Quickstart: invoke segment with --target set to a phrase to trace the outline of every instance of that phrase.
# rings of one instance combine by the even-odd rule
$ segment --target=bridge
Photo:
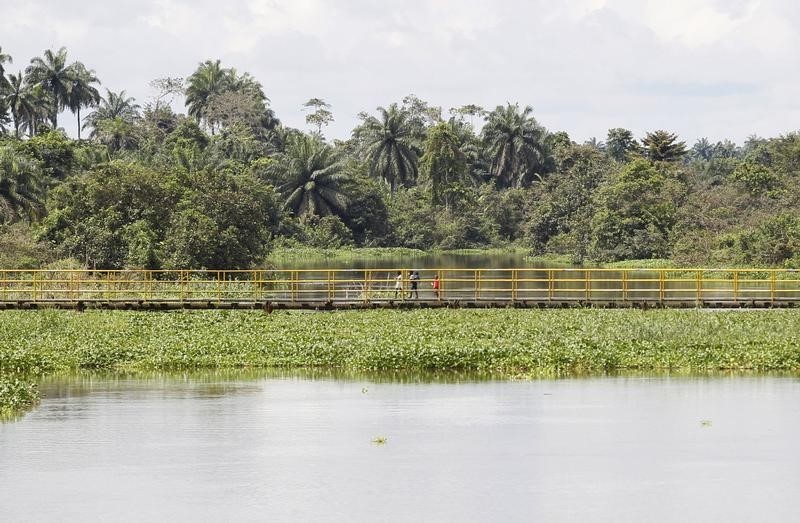
[[[210,309],[298,309],[322,310],[339,309],[441,307],[485,308],[492,307],[709,307],[713,308],[750,307],[792,307],[800,302],[800,272],[789,269],[619,269],[589,268],[423,269],[418,271],[417,291],[412,291],[411,269],[394,269],[120,270],[0,270],[0,309],[69,308],[73,309],[98,308],[135,310]],[[402,289],[396,289],[398,273]],[[438,280],[438,291],[432,284]]]

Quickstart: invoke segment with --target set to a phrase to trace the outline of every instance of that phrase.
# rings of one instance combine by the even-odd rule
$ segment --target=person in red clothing
[[[440,299],[440,281],[438,273],[434,278],[431,284],[435,298],[438,300]]]

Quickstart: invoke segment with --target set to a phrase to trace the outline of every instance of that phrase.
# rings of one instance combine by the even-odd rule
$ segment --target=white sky
[[[250,72],[262,83],[279,118],[289,125],[307,129],[299,106],[310,97],[320,97],[332,104],[336,119],[325,135],[345,139],[356,122],[356,113],[399,100],[409,92],[445,109],[473,102],[488,108],[510,101],[533,106],[538,120],[551,130],[566,130],[575,141],[604,136],[609,127],[627,127],[640,136],[646,131],[662,128],[677,132],[690,143],[703,136],[740,142],[753,133],[770,136],[800,129],[800,30],[800,2],[789,0],[407,0],[84,0],[76,3],[57,0],[0,0],[0,47],[15,58],[8,70],[24,69],[30,58],[48,48],[68,47],[70,56],[95,70],[107,89],[125,90],[143,104],[149,95],[148,80],[165,75],[186,77],[206,58],[221,58],[224,65]],[[63,116],[61,121],[73,135],[74,118]]]

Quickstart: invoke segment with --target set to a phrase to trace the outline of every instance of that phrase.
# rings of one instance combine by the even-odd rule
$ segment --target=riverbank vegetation
[[[793,267],[800,265],[800,135],[792,133],[772,138],[750,137],[744,144],[703,139],[688,145],[673,133],[657,129],[638,137],[624,127],[597,131],[603,137],[579,144],[563,131],[547,129],[526,105],[435,107],[413,95],[360,114],[358,124],[345,140],[330,140],[323,135],[336,110],[319,97],[304,104],[309,130],[287,128],[270,107],[268,93],[257,78],[217,60],[204,61],[185,78],[165,77],[150,81],[152,97],[136,101],[120,86],[104,86],[101,76],[62,48],[25,61],[0,48],[0,267],[179,268],[244,268],[263,265],[274,248],[335,250],[368,247],[421,250],[518,247],[535,256],[558,256],[577,263],[659,259],[682,265],[737,265]],[[58,126],[64,110],[77,115],[76,141]]]
[[[502,377],[529,376],[553,376],[624,371],[800,371],[800,312],[792,310],[749,311],[615,310],[459,310],[359,311],[329,313],[226,311],[159,313],[91,311],[80,313],[53,310],[4,312],[0,332],[0,382],[23,384],[3,387],[2,405],[6,410],[32,406],[30,385],[37,377],[58,372],[97,370],[120,372],[264,368],[312,368],[363,371],[404,370],[479,371]]]

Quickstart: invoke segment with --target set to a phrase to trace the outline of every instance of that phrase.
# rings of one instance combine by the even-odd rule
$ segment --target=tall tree
[[[94,107],[99,103],[101,98],[99,92],[92,84],[100,82],[92,70],[88,70],[82,63],[76,62],[71,66],[72,70],[72,84],[68,94],[67,107],[74,113],[76,113],[78,122],[78,140],[81,140],[81,129],[82,125],[80,113],[82,107]]]
[[[623,128],[613,128],[608,130],[606,141],[606,150],[609,156],[616,161],[620,162],[624,162],[628,160],[631,154],[637,151],[638,145],[631,131]]]
[[[532,116],[533,109],[528,105],[520,111],[519,105],[509,103],[505,106],[499,106],[487,116],[487,122],[482,131],[482,136],[492,158],[491,173],[499,187],[525,186],[535,178],[548,172],[551,168],[550,153],[546,145],[547,131]]]
[[[39,85],[49,94],[51,106],[48,115],[54,129],[57,128],[58,114],[68,105],[70,100],[69,96],[74,82],[74,68],[67,64],[67,51],[65,47],[61,47],[56,53],[49,49],[44,51],[43,57],[36,57],[32,59],[30,65],[25,69],[27,83],[34,85]]]
[[[7,126],[12,120],[9,114],[9,106],[6,98],[2,96],[2,92],[0,92],[0,136],[4,135],[7,131]]]
[[[4,64],[9,63],[13,63],[12,57],[2,51],[2,46],[0,46],[0,92],[2,92],[4,88],[9,88],[9,83],[5,76]]]
[[[332,106],[320,98],[312,98],[303,104],[304,110],[314,110],[307,114],[305,118],[307,124],[317,126],[317,133],[321,135],[321,128],[330,124],[334,119],[333,114],[330,110]]]
[[[703,138],[698,139],[691,149],[691,157],[694,159],[704,161],[710,161],[714,155],[714,147],[707,138],[703,137]]]
[[[6,99],[14,121],[15,136],[19,139],[21,131],[28,130],[31,137],[35,135],[40,123],[48,118],[51,106],[47,93],[39,86],[32,86],[26,82],[22,72],[8,75],[9,87],[6,93]]]
[[[0,224],[12,222],[22,218],[32,220],[42,215],[43,211],[43,206],[41,202],[42,192],[42,182],[40,173],[36,162],[24,155],[20,154],[10,146],[0,147]]]
[[[391,194],[395,194],[400,184],[408,185],[416,179],[418,174],[418,156],[413,147],[413,143],[415,131],[410,122],[408,113],[398,108],[396,104],[392,104],[388,109],[381,107],[377,108],[379,116],[367,116],[361,126],[355,131],[356,137],[362,139],[368,155],[371,175],[382,179],[391,186]]]
[[[459,148],[459,138],[451,125],[443,122],[433,127],[429,130],[425,145],[425,153],[421,159],[421,173],[431,191],[433,205],[444,205],[446,209],[452,208],[455,203],[459,189],[466,180],[468,171],[466,156]]]
[[[463,120],[467,117],[470,119],[469,124],[474,130],[475,124],[475,117],[483,118],[488,113],[483,107],[473,104],[468,104],[459,107],[451,108],[449,111],[452,117]]]
[[[163,77],[152,80],[148,85],[157,93],[153,96],[152,111],[157,112],[164,106],[169,106],[176,95],[185,93],[185,83],[183,77]]]
[[[686,143],[678,140],[678,135],[662,130],[658,130],[653,132],[647,133],[642,142],[648,157],[653,161],[659,161],[672,162],[680,160],[686,153]]]
[[[125,89],[116,94],[107,88],[106,96],[101,98],[98,107],[84,119],[83,129],[92,129],[91,137],[95,137],[99,123],[106,120],[113,120],[119,117],[123,122],[133,123],[138,116],[139,106],[135,103],[135,99],[127,96]]]
[[[235,78],[232,70],[221,66],[221,60],[213,61],[209,60],[200,64],[193,74],[187,78],[186,101],[189,115],[195,117],[199,122],[206,121],[208,105],[212,97],[222,94],[228,90]],[[212,125],[212,135],[214,129]]]
[[[349,200],[343,186],[348,179],[344,166],[332,148],[317,138],[301,135],[290,139],[286,152],[276,156],[276,160],[269,170],[278,182],[278,188],[285,200],[285,208],[298,216],[309,215],[325,216],[334,214],[343,215],[346,211]]]
[[[30,91],[24,81],[22,73],[16,75],[12,74],[8,75],[9,85],[6,96],[6,100],[10,109],[14,123],[15,137],[20,138],[20,129],[23,124],[25,118],[28,118],[35,113],[35,102],[30,95]]]

